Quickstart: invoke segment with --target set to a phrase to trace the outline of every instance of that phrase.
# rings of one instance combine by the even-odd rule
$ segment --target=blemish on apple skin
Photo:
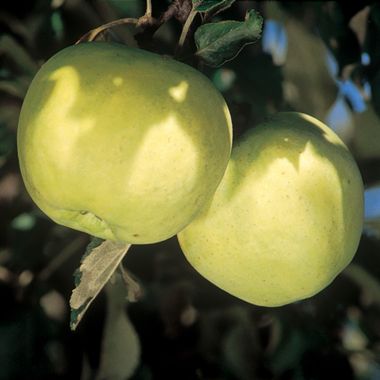
[[[139,237],[139,234],[135,233],[134,235],[133,233],[133,237]]]

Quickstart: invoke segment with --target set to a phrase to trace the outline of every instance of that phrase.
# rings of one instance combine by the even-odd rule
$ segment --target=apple
[[[360,173],[349,150],[333,131],[316,119],[306,114],[285,112],[278,114],[245,134],[233,147],[230,161],[223,179],[211,201],[202,211],[178,236],[181,247],[188,261],[204,277],[225,291],[248,302],[263,306],[279,306],[312,296],[327,286],[351,261],[357,249],[362,230],[363,218],[363,185]]]
[[[59,52],[45,63],[32,81],[22,107],[18,129],[18,150],[21,173],[29,194],[42,211],[58,223],[101,238],[137,244],[158,242],[174,235],[185,227],[212,196],[224,174],[230,154],[232,137],[231,118],[225,101],[209,80],[195,69],[167,57],[113,43],[91,42],[68,47]]]

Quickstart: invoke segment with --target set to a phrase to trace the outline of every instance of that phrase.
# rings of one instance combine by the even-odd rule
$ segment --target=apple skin
[[[223,179],[210,203],[178,236],[181,247],[188,261],[205,278],[227,292],[250,303],[262,306],[279,306],[312,296],[327,286],[351,261],[357,249],[363,226],[363,186],[360,173],[354,160],[347,148],[333,131],[313,117],[299,113],[283,112],[278,114],[242,136],[233,148],[230,162]]]
[[[167,239],[185,227],[212,196],[224,174],[231,151],[232,127],[230,115],[224,99],[207,78],[191,67],[163,56],[113,43],[91,42],[65,48],[46,62],[34,78],[22,106],[18,130],[18,150],[21,172],[28,192],[37,205],[52,219],[58,223],[102,238],[137,244],[153,243]]]

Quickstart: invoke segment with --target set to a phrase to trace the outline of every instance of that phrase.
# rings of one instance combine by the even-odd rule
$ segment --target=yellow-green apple
[[[328,285],[351,261],[357,249],[362,230],[363,216],[363,186],[360,172],[349,150],[331,129],[313,117],[300,113],[284,113],[276,115],[244,135],[233,148],[231,158],[224,177],[212,200],[192,222],[178,235],[180,244],[187,259],[197,271],[214,284],[233,295],[254,304],[265,306],[278,306],[312,296]]]
[[[18,149],[21,171],[28,192],[37,205],[56,222],[102,238],[133,243],[152,243],[169,238],[185,227],[211,197],[224,174],[230,154],[232,134],[230,115],[225,101],[209,80],[195,69],[167,57],[113,43],[92,42],[83,43],[63,49],[45,63],[32,81],[23,104],[18,127]]]

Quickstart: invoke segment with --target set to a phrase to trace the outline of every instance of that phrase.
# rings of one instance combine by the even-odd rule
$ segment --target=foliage
[[[139,18],[144,14],[144,1],[33,0],[21,5],[15,2],[3,2],[0,7],[0,253],[0,299],[2,311],[0,321],[0,379],[71,379],[108,378],[155,379],[319,379],[332,378],[373,380],[379,376],[380,308],[378,297],[380,278],[380,213],[375,211],[380,198],[378,190],[380,157],[379,78],[380,6],[374,2],[237,2],[225,0],[153,2],[152,17]],[[328,122],[346,141],[358,162],[366,186],[372,186],[367,205],[367,226],[353,265],[326,289],[311,299],[279,308],[259,308],[240,301],[216,288],[198,275],[186,262],[175,239],[149,246],[132,246],[122,263],[129,271],[121,271],[128,286],[130,302],[124,302],[123,287],[108,285],[95,299],[75,332],[69,331],[70,313],[68,302],[74,285],[72,276],[89,241],[86,235],[55,225],[36,209],[23,187],[18,167],[16,147],[17,122],[22,101],[31,80],[42,63],[53,54],[99,26],[124,17],[133,18],[141,22],[114,26],[96,36],[100,40],[114,40],[160,53],[172,55],[204,72],[224,94],[231,111],[237,136],[275,111],[295,110],[309,113]],[[220,31],[221,25],[238,26],[240,41],[217,40],[222,48],[210,56],[199,52],[199,40],[210,41]],[[253,18],[255,31],[245,31],[247,11]],[[247,42],[256,41],[260,33],[259,17],[259,13],[264,21],[261,39],[240,49]],[[365,106],[358,110],[355,101],[359,96]],[[113,280],[120,285],[120,274],[116,273]]]
[[[86,252],[75,275],[75,288],[70,300],[70,305],[72,309],[72,317],[71,325],[74,330],[92,302],[109,280],[125,255],[130,245],[123,243],[107,241],[101,242],[97,241],[101,239],[94,238],[87,248]]]
[[[262,18],[253,9],[247,13],[244,22],[234,21],[223,21],[216,23],[211,23],[200,26],[195,33],[195,42],[197,46],[196,55],[202,59],[210,66],[219,66],[229,60],[233,59],[243,48],[246,44],[255,42],[260,35],[262,24]]]

